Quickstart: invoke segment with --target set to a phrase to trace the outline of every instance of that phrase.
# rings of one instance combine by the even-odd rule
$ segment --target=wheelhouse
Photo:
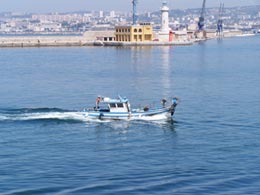
[[[110,112],[129,112],[128,106],[127,103],[123,103],[120,102],[116,103],[108,103],[108,105]]]
[[[116,113],[125,112],[130,112],[130,105],[128,99],[124,98],[123,98],[119,96],[119,98],[117,99],[103,98],[102,99],[102,103],[104,103],[108,105],[109,111],[110,112],[118,112]]]

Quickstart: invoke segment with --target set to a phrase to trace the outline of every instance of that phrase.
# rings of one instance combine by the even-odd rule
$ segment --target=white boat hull
[[[129,120],[148,119],[164,119],[173,117],[174,109],[170,108],[160,108],[158,109],[152,109],[148,111],[143,111],[123,112],[117,113],[119,112],[112,112],[92,111],[87,111],[84,113],[86,118],[93,119],[112,120]]]

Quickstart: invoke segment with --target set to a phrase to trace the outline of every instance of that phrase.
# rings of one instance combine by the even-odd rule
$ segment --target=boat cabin
[[[130,112],[130,105],[128,99],[124,98],[123,98],[119,96],[117,99],[112,99],[107,97],[101,98],[103,99],[99,102],[101,102],[108,105],[108,111],[110,112],[114,112],[118,113],[123,112]]]

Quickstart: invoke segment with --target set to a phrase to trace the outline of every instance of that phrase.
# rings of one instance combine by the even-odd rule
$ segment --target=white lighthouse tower
[[[163,2],[163,5],[161,9],[161,32],[165,32],[169,33],[169,9],[167,5],[167,2]]]
[[[159,34],[159,40],[162,41],[169,41],[169,34],[170,30],[169,25],[169,6],[168,8],[167,3],[168,2],[164,1],[161,8],[161,28]]]

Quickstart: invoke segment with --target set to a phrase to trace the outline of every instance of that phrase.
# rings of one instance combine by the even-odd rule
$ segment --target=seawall
[[[58,46],[82,46],[93,45],[93,41],[87,41],[84,36],[13,36],[9,37],[0,37],[0,47],[39,47]]]
[[[194,43],[191,41],[181,41],[165,42],[154,41],[150,42],[118,42],[115,41],[111,42],[103,42],[103,45],[106,46],[175,46],[190,45]]]
[[[99,46],[160,46],[181,45],[190,45],[194,43],[191,41],[186,41],[164,42],[155,41],[151,42],[131,42],[101,41],[90,41],[87,37],[83,36],[13,36],[11,37],[0,37],[0,47],[48,47],[69,46],[94,46],[92,45]]]

